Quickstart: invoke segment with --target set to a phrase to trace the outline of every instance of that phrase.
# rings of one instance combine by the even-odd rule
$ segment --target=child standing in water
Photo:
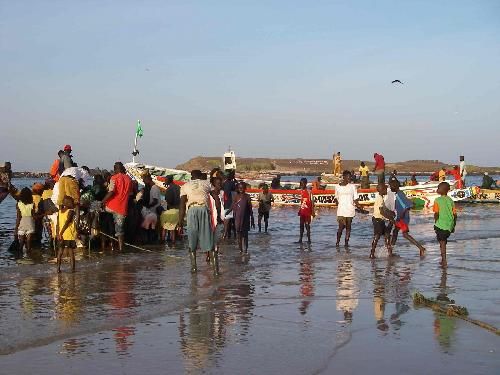
[[[298,215],[300,218],[300,232],[299,243],[302,243],[303,239],[304,230],[304,226],[307,232],[308,243],[311,243],[311,234],[310,227],[311,219],[315,216],[314,207],[314,202],[312,194],[307,188],[307,178],[301,178],[300,182],[301,196],[301,200]]]
[[[264,219],[265,233],[269,232],[268,231],[268,223],[272,202],[274,202],[274,196],[269,192],[269,188],[267,184],[262,185],[262,191],[259,195],[258,220],[258,224],[259,232],[261,232],[262,226],[261,227],[262,218]]]
[[[70,196],[65,196],[58,213],[57,224],[57,229],[56,231],[59,248],[57,256],[57,272],[61,273],[61,263],[63,254],[66,248],[70,255],[72,272],[75,272],[76,267],[75,264],[75,256],[74,251],[76,247],[77,232],[75,220],[75,205],[73,200]]]
[[[387,186],[381,182],[377,187],[378,194],[375,200],[372,221],[374,232],[370,257],[371,259],[375,259],[375,251],[379,240],[381,236],[384,236],[385,242],[389,257],[393,256],[392,249],[390,242],[390,235],[392,226],[392,222],[394,219],[394,213],[388,210],[385,204],[385,198],[387,194]],[[385,223],[389,220],[390,224]]]
[[[21,191],[16,207],[17,214],[16,225],[16,237],[18,238],[20,251],[22,252],[25,244],[28,255],[31,251],[32,236],[35,232],[35,223],[34,219],[35,211],[32,193],[29,188],[25,187]]]
[[[457,214],[453,200],[449,197],[447,195],[450,189],[450,185],[446,182],[442,182],[438,185],[437,192],[440,196],[435,200],[433,208],[435,224],[434,227],[438,241],[440,246],[441,258],[440,264],[443,268],[447,268],[446,249],[447,241],[451,233],[454,233],[457,219]]]
[[[253,212],[250,195],[246,193],[246,184],[240,181],[237,185],[236,194],[233,200],[232,209],[234,214],[234,218],[239,248],[240,252],[246,254],[248,251],[248,234],[250,227],[255,228]]]
[[[395,205],[396,217],[394,226],[395,226],[392,234],[391,245],[394,246],[397,240],[399,230],[403,231],[403,237],[418,248],[420,252],[420,256],[423,257],[425,254],[425,248],[416,240],[409,234],[409,227],[410,217],[409,212],[413,204],[399,188],[401,183],[396,179],[390,179],[390,187],[391,191],[395,193]]]

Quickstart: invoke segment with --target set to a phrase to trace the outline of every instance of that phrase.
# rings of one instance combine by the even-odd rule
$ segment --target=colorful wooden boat
[[[465,203],[500,203],[500,189],[495,190],[491,189],[482,189],[478,187],[474,187],[471,196],[460,202]]]
[[[155,184],[163,190],[165,189],[164,184],[166,176],[173,175],[177,184],[181,185],[190,180],[190,173],[185,171],[135,163],[128,163],[125,166],[129,175],[142,185],[142,175],[147,172],[150,173]],[[439,196],[436,192],[437,182],[421,184],[416,186],[405,186],[400,188],[410,199],[415,200],[422,206],[426,208],[432,208],[435,199]],[[298,183],[292,182],[283,183],[285,189],[271,189],[270,191],[274,197],[275,205],[292,206],[296,206],[300,204],[300,192],[298,189]],[[327,184],[325,190],[312,190],[315,205],[319,207],[333,207],[337,206],[337,201],[335,197],[335,184]],[[358,194],[359,200],[362,205],[369,206],[374,204],[377,192],[375,187],[368,189],[358,189]],[[269,183],[269,181],[259,180],[243,180],[250,186],[247,190],[254,202],[257,202],[258,196],[261,191],[258,187],[263,183]],[[450,191],[449,196],[455,201],[461,201],[471,198],[473,194],[473,188],[467,188],[465,189],[455,189]]]

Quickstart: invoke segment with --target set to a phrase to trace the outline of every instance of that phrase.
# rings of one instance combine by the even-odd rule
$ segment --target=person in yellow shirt
[[[368,189],[370,188],[369,173],[369,168],[364,164],[366,163],[362,162],[361,161],[359,169],[361,181],[361,188],[364,189]]]
[[[44,188],[41,198],[42,200],[43,201],[47,199],[51,199],[52,197],[54,185],[54,181],[50,179],[45,181]]]
[[[22,252],[25,244],[26,246],[27,256],[31,255],[31,250],[32,238],[35,231],[35,219],[34,221],[35,212],[32,193],[29,188],[25,187],[20,192],[18,201],[16,205],[17,216],[16,221],[16,230],[15,235],[19,242],[19,248]]]
[[[342,161],[340,152],[336,152],[338,153],[334,156],[334,175],[336,176],[340,176],[342,172]]]
[[[444,167],[439,171],[438,176],[440,182],[444,182],[446,179],[446,168]]]
[[[76,217],[75,210],[75,204],[72,197],[66,196],[63,199],[62,204],[58,212],[57,229],[56,231],[59,248],[57,255],[57,272],[61,273],[61,263],[63,254],[65,249],[69,251],[71,259],[71,266],[72,272],[75,272],[75,257],[74,250],[76,249],[77,229],[75,218]]]

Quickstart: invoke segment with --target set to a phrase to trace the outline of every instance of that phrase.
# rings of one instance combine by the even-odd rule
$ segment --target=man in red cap
[[[70,145],[65,145],[63,149],[63,153],[61,157],[60,156],[59,169],[59,176],[60,174],[61,176],[65,169],[69,168],[74,166],[71,153],[72,149]]]

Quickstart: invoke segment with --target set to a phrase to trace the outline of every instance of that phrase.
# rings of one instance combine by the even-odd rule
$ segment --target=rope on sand
[[[421,306],[428,307],[437,312],[441,313],[450,317],[455,317],[463,320],[487,330],[497,335],[500,335],[500,329],[481,321],[469,318],[467,308],[454,304],[454,301],[449,301],[452,302],[448,304],[429,298],[427,298],[419,292],[415,292],[413,296],[413,301],[416,306]]]
[[[148,252],[153,252],[153,251],[148,249],[142,248],[138,246],[128,243],[124,242],[124,245],[137,249],[141,251]],[[118,240],[112,236],[109,235],[103,232],[101,232],[99,233],[117,242]],[[184,257],[172,255],[167,255],[167,257],[171,258],[180,259],[184,259]]]
[[[124,242],[124,245],[137,249],[141,251],[147,252],[151,252],[153,251],[128,243]],[[105,233],[101,231],[101,232],[98,233],[101,235],[103,235],[108,238],[117,242],[118,242],[118,239]]]
[[[141,251],[148,252],[152,252],[152,251],[135,245],[124,242],[124,245],[134,248]],[[114,241],[118,242],[118,239],[100,230],[98,230],[100,235],[102,235]],[[89,231],[91,234],[93,229],[97,229],[92,226],[92,223],[90,223],[89,226]],[[89,241],[89,254],[90,252],[90,239]]]

